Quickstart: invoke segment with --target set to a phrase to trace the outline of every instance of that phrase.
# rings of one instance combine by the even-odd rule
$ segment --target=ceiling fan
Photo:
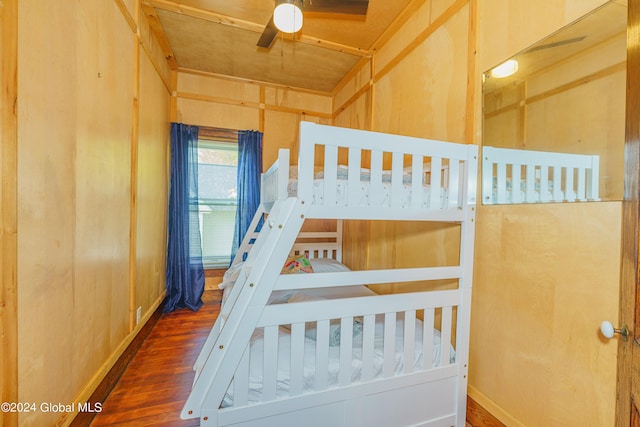
[[[270,48],[279,32],[295,33],[300,30],[303,21],[302,12],[315,12],[327,14],[341,14],[362,16],[366,16],[369,0],[276,0],[276,6],[270,20],[266,26],[256,46],[266,48]],[[289,18],[289,22],[282,23],[281,19],[285,19]]]
[[[587,36],[580,36],[569,39],[553,42],[533,47],[525,51],[525,53],[529,53],[541,50],[552,48],[569,44],[579,42],[585,39]]]

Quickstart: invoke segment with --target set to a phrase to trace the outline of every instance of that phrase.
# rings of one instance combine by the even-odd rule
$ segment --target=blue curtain
[[[238,203],[233,244],[232,248],[231,261],[233,261],[239,247],[260,204],[260,190],[262,167],[262,133],[257,131],[239,131],[238,136],[237,202]]]
[[[170,312],[177,309],[186,308],[196,311],[201,307],[204,288],[204,274],[199,227],[198,204],[198,127],[175,123],[171,123],[171,170],[168,221],[168,242],[166,280],[166,296],[164,312]]]

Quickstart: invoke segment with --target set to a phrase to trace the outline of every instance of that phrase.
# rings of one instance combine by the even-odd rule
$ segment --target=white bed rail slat
[[[427,356],[433,354],[434,332],[434,327],[435,311],[432,307],[424,310],[423,329],[423,369],[429,369],[433,367],[433,362],[432,358]]]
[[[391,208],[401,208],[402,206],[403,173],[404,169],[404,153],[394,152],[392,154],[391,186]]]
[[[586,200],[586,179],[585,172],[584,168],[577,168],[578,172],[577,198],[582,201]]]
[[[338,156],[338,146],[325,145],[324,166],[324,204],[330,206],[334,206],[336,202],[337,174]]]
[[[463,186],[465,181],[463,174],[464,174],[465,168],[461,167],[461,162],[457,160],[450,160],[448,167],[448,176],[446,186],[446,190],[448,194],[448,208],[452,209],[465,204],[463,198],[465,195]]]
[[[512,201],[515,203],[520,203],[522,200],[522,194],[520,190],[522,183],[521,175],[522,169],[522,164],[512,164],[512,188],[517,190],[512,191]]]
[[[380,205],[384,199],[384,195],[382,181],[383,156],[383,152],[379,150],[373,150],[371,153],[371,169],[370,186],[371,184],[370,201],[371,205],[376,206]]]
[[[423,203],[423,194],[422,187],[426,184],[423,179],[424,174],[423,156],[414,155],[412,158],[411,175],[411,190],[412,194],[411,201],[411,208],[420,208]]]
[[[278,364],[278,326],[266,326],[264,329],[264,350],[263,387],[262,393],[263,397],[263,400],[268,401],[276,399]]]
[[[348,175],[347,198],[349,205],[357,205],[359,201],[358,195],[360,191],[361,182],[360,184],[361,154],[361,149],[349,149],[348,156]]]
[[[395,362],[395,354],[396,332],[396,312],[389,312],[384,315],[384,341],[383,348],[383,377],[388,378],[394,376]]]
[[[498,203],[506,203],[507,199],[507,171],[506,164],[501,162],[502,163],[497,163],[497,183],[496,183]]]
[[[414,368],[415,342],[416,310],[409,310],[404,312],[404,338],[403,342],[404,364],[404,373],[407,374],[413,372]]]
[[[353,343],[353,335],[350,333],[345,333],[340,335],[340,363],[338,381],[339,386],[345,386],[351,384],[352,365]],[[340,319],[341,331],[353,331],[353,317],[344,317]]]
[[[450,357],[450,348],[448,344],[451,342],[452,309],[452,306],[443,306],[441,314],[441,339],[440,366],[443,366],[449,363]]]
[[[316,359],[315,370],[316,368],[315,377],[316,381],[315,386],[315,390],[318,391],[326,390],[328,387],[328,375],[329,353],[329,339],[330,323],[328,319],[318,320],[316,327]]]
[[[362,378],[365,382],[372,380],[374,376],[374,369],[373,365],[374,357],[375,322],[375,314],[371,314],[363,317],[363,341]]]
[[[431,159],[431,178],[429,196],[430,194],[429,207],[433,209],[438,209],[442,207],[440,190],[441,188],[441,178],[442,162],[442,158],[434,155]]]
[[[304,349],[305,339],[305,323],[299,323],[291,324],[291,353],[290,358],[291,362],[290,371],[290,395],[295,396],[302,394],[303,390]]]
[[[590,200],[599,200],[599,156],[593,154],[591,163],[592,167],[588,170],[587,177],[588,175],[587,192],[587,198]]]
[[[563,200],[567,199],[564,195],[561,184],[562,182],[562,174],[563,168],[559,166],[555,166],[553,169],[553,190],[552,188],[553,194],[552,198],[554,201]]]
[[[571,202],[575,202],[577,196],[574,185],[574,175],[577,173],[576,168],[571,167],[567,167],[565,170],[566,187],[565,194],[566,201]]]
[[[539,200],[542,202],[547,202],[552,200],[551,195],[548,190],[549,188],[549,167],[545,165],[541,165],[538,172],[539,178]]]
[[[525,201],[532,203],[531,202],[537,201],[537,194],[535,190],[535,186],[536,174],[537,170],[534,165],[526,165],[526,180]]]

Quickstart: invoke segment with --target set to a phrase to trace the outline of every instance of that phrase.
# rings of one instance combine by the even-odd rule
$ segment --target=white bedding
[[[357,194],[350,199],[348,197],[348,171],[346,166],[339,165],[337,169],[336,192],[336,205],[343,205],[358,206],[356,205],[367,206],[371,205],[370,197],[371,193],[370,188],[370,171],[367,169],[361,169],[359,190]],[[389,206],[391,198],[391,175],[390,171],[384,171],[382,175],[382,190],[380,194],[376,195],[377,199],[373,205],[385,206]],[[316,171],[313,182],[313,203],[319,205],[324,205],[324,175],[323,171]],[[401,207],[410,207],[412,190],[411,183],[411,173],[405,170],[403,174],[403,182],[401,194],[399,195],[401,200]],[[289,197],[296,197],[298,192],[297,168],[293,166],[290,169],[290,179],[287,188]],[[439,187],[439,194],[440,205],[434,208],[444,208],[447,202],[447,190],[443,187]],[[430,199],[431,187],[430,185],[423,184],[423,194],[422,198],[423,204],[425,207]]]
[[[553,199],[554,184],[552,179],[547,181],[547,188],[544,194],[544,197],[540,196],[541,184],[539,180],[535,180],[534,185],[534,191],[538,200],[549,200]],[[505,195],[507,204],[512,202],[513,186],[511,177],[505,180],[505,187],[506,191]],[[526,179],[520,179],[520,200],[527,200],[526,194],[527,188],[527,183]],[[498,203],[497,177],[493,177],[492,199],[493,203]],[[565,199],[564,192],[560,191],[563,195],[563,199]]]
[[[249,404],[261,401],[263,372],[263,352],[264,338],[263,331],[260,327],[254,333],[250,342],[249,377],[249,387],[248,400]],[[290,331],[284,327],[280,327],[278,338],[278,360],[276,394],[276,398],[289,397],[289,373],[291,344],[290,339]],[[315,365],[316,352],[315,340],[310,338],[307,332],[305,339],[304,349],[303,388],[305,392],[314,390],[316,378]],[[383,361],[384,323],[384,315],[377,315],[375,325],[373,375],[374,379],[382,376]],[[402,373],[404,369],[403,335],[404,331],[404,316],[401,312],[396,319],[395,362],[395,375]],[[362,337],[361,333],[354,332],[351,371],[351,382],[358,382],[361,376],[362,362]],[[337,387],[339,370],[340,350],[339,346],[329,346],[328,383],[328,388]],[[423,323],[416,318],[415,334],[414,369],[423,369],[422,339],[423,331]],[[439,331],[434,330],[433,347],[431,362],[434,367],[439,365],[441,348]],[[349,294],[353,296],[375,294],[370,290],[362,285],[346,291],[340,287],[339,295]],[[222,403],[222,407],[233,406],[233,386],[231,386]],[[450,346],[450,362],[453,363],[455,358],[454,350]],[[309,322],[307,328],[313,327],[314,323]]]

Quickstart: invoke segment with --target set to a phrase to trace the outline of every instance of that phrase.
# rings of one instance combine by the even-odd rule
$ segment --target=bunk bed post
[[[463,268],[459,286],[461,292],[457,315],[457,324],[463,331],[457,330],[456,341],[456,361],[458,365],[457,420],[457,426],[463,426],[466,418],[466,408],[468,377],[469,342],[470,328],[470,314],[472,290],[473,266],[475,234],[475,222],[477,182],[478,171],[477,166],[478,147],[474,145],[469,145],[468,150],[466,171],[468,175],[466,179],[467,184],[465,202],[463,206],[464,212],[464,219],[461,224],[460,264]]]
[[[587,196],[588,200],[596,201],[600,201],[599,194],[599,156],[594,154],[591,158],[591,167],[587,170],[588,175]]]
[[[494,158],[494,155],[492,153],[492,147],[483,147],[482,166],[482,198],[484,204],[492,204],[493,202],[492,187],[493,189],[493,163],[490,159]]]
[[[300,122],[298,162],[298,197],[302,199],[311,202],[313,191],[312,187],[313,183],[315,162],[315,144],[317,136],[315,130],[317,129],[313,123],[305,122]]]

